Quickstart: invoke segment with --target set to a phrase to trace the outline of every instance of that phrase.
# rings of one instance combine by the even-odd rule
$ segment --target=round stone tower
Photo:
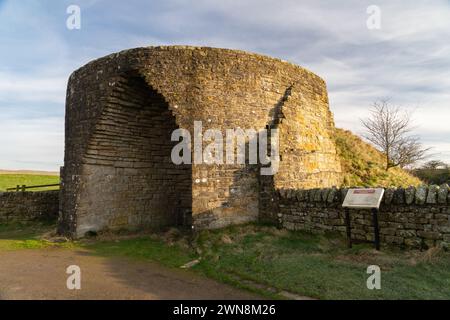
[[[270,211],[271,193],[281,188],[305,188],[328,187],[340,184],[341,172],[332,136],[334,127],[333,118],[329,108],[325,82],[318,76],[298,66],[277,59],[241,51],[201,47],[169,46],[138,48],[115,53],[91,62],[74,72],[69,79],[66,102],[65,163],[62,173],[60,232],[80,237],[89,231],[97,231],[108,228],[159,228],[164,226],[185,224],[197,228],[211,228],[257,220],[262,211]],[[171,139],[173,131],[180,128],[189,131],[193,139],[209,129],[219,129],[224,133],[229,129],[278,129],[280,158],[278,169],[273,176],[261,178],[258,166],[247,164],[223,164],[213,163],[175,164],[171,158],[172,149],[178,142]],[[194,122],[201,123],[203,131],[199,135],[194,132]],[[202,140],[202,148],[209,143]]]

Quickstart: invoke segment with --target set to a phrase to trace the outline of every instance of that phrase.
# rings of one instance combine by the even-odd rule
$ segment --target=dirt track
[[[169,269],[153,263],[135,261],[122,258],[99,257],[91,255],[88,251],[63,249],[44,249],[40,250],[0,251],[0,299],[254,299],[259,297],[250,294],[181,269]],[[66,268],[70,265],[78,265],[81,269],[81,290],[69,290],[66,286],[67,275]]]

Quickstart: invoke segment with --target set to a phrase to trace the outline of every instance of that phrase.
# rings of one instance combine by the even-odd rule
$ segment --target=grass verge
[[[250,224],[243,226],[235,226],[219,230],[202,231],[193,235],[172,229],[164,233],[155,234],[143,233],[138,235],[120,234],[101,234],[97,237],[74,243],[56,244],[65,247],[83,247],[95,255],[108,256],[119,256],[142,260],[158,262],[168,267],[177,268],[195,259],[199,259],[199,263],[192,267],[193,271],[232,285],[250,290],[271,298],[280,298],[279,293],[285,291],[292,294],[320,299],[450,299],[450,253],[435,249],[423,252],[417,251],[406,251],[389,247],[383,247],[381,252],[374,251],[371,245],[360,244],[351,249],[346,248],[345,239],[336,235],[315,235],[278,229],[268,226]],[[0,249],[4,249],[4,241],[12,241],[16,243],[5,246],[10,248],[41,248],[49,245],[48,241],[40,239],[38,234],[47,231],[50,226],[42,225],[31,230],[29,226],[23,227],[21,231],[0,227]],[[368,265],[378,265],[381,269],[381,290],[368,290],[365,283],[370,275],[366,273]]]
[[[55,228],[55,223],[52,221],[35,221],[37,222],[21,223],[16,223],[0,224],[0,250],[38,249],[51,247],[70,248],[76,246],[76,243],[70,242],[53,242],[46,240],[46,236],[54,232]]]

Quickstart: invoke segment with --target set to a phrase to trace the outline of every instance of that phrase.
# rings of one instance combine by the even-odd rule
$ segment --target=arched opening
[[[171,159],[171,151],[176,142],[171,142],[171,133],[179,127],[163,96],[148,86],[140,76],[114,78],[114,89],[106,101],[106,105],[92,135],[85,155],[83,169],[84,181],[79,199],[77,234],[83,234],[87,231],[106,228],[117,229],[123,228],[134,229],[146,227],[155,228],[177,225],[190,225],[192,210],[192,170],[190,165],[175,165]]]

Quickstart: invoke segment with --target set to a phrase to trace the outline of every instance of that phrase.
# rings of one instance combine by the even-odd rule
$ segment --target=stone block
[[[428,190],[428,194],[426,199],[426,203],[429,204],[436,204],[437,202],[437,195],[439,190],[439,186],[435,185],[431,185]]]
[[[338,193],[336,188],[331,188],[333,189],[330,189],[328,194],[327,201],[328,203],[332,203],[336,201],[337,195]]]
[[[408,187],[405,191],[405,203],[409,205],[413,203],[415,198],[415,196],[416,188],[411,186],[412,187]]]
[[[448,184],[444,184],[439,187],[438,196],[438,201],[436,201],[440,204],[445,204],[447,203],[447,199],[449,192],[449,188]]]
[[[418,236],[423,238],[426,239],[430,239],[435,240],[442,239],[442,234],[438,233],[440,232],[428,231],[418,231],[417,234]]]
[[[397,205],[404,204],[405,204],[405,189],[403,188],[399,188],[395,190],[394,193],[392,202]]]
[[[428,190],[427,186],[419,186],[416,190],[415,204],[420,205],[426,204],[425,203],[427,199]]]
[[[321,190],[321,198],[322,202],[327,202],[329,193],[330,193],[330,189],[326,188],[325,188]]]
[[[385,191],[383,199],[383,203],[387,205],[391,204],[392,200],[393,200],[394,194],[396,190],[397,189],[391,188],[386,188]]]

